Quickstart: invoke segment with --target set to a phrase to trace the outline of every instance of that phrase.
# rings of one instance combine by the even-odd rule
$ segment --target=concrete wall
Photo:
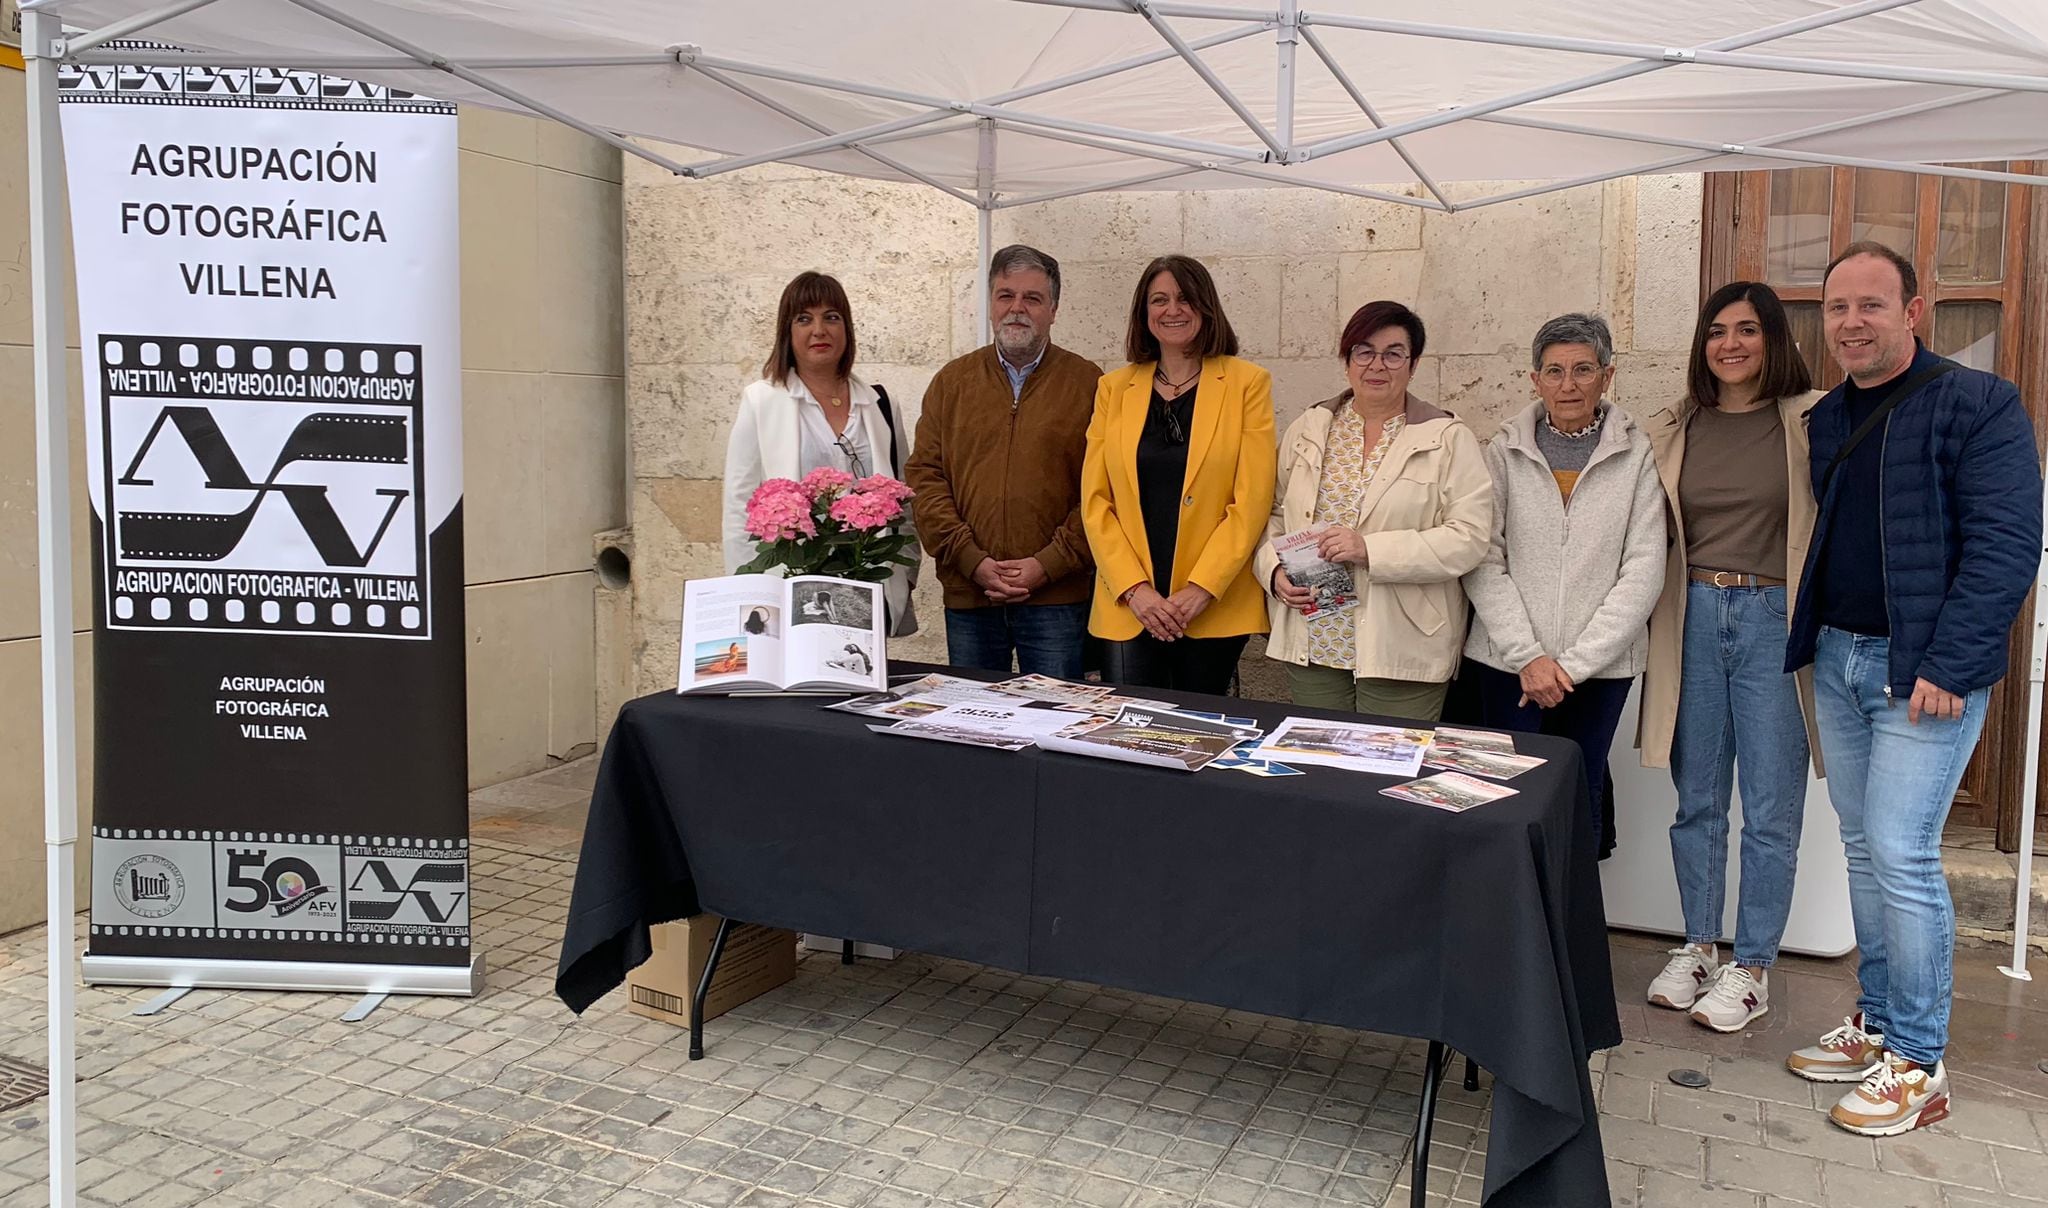
[[[1696,304],[1702,200],[1698,176],[1617,181],[1454,215],[1300,189],[1094,195],[996,213],[994,243],[1031,242],[1061,259],[1064,291],[1053,339],[1109,367],[1120,363],[1124,321],[1136,274],[1151,256],[1176,250],[1200,257],[1212,271],[1245,355],[1273,371],[1280,425],[1344,386],[1335,346],[1344,319],[1361,303],[1386,296],[1411,303],[1428,323],[1428,354],[1416,368],[1415,393],[1453,408],[1489,435],[1501,416],[1535,399],[1526,376],[1529,339],[1543,319],[1569,309],[1599,309],[1613,324],[1620,355],[1614,398],[1624,404],[1661,403],[1677,396]],[[915,420],[923,388],[940,364],[987,341],[974,326],[974,211],[923,186],[873,184],[776,165],[689,183],[629,159],[625,179],[628,409],[632,443],[630,600],[617,605],[632,650],[600,654],[640,693],[674,685],[682,581],[719,572],[719,495],[725,440],[738,394],[766,358],[779,289],[796,272],[812,267],[838,274],[852,298],[863,374],[888,386],[904,420]],[[927,587],[918,602],[926,633],[891,647],[895,656],[944,658],[940,603]],[[1466,197],[1509,190],[1505,183],[1459,188]]]
[[[624,521],[624,439],[618,154],[604,145],[546,123],[474,110],[461,115],[462,267],[471,783],[489,784],[592,749],[596,734],[592,536]],[[24,90],[21,72],[0,67],[0,933],[44,918],[37,560]],[[90,800],[91,643],[81,428],[74,424],[74,564],[80,569],[72,626],[80,670],[81,830]]]

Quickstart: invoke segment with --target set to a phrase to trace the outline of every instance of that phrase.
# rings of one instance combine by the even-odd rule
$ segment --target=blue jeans
[[[1670,764],[1679,803],[1670,841],[1688,943],[1717,943],[1723,932],[1731,789],[1739,782],[1742,803],[1741,874],[1734,953],[1738,964],[1769,967],[1776,960],[1792,902],[1810,754],[1794,676],[1783,671],[1788,636],[1785,587],[1723,588],[1688,582],[1683,636],[1681,686]]]
[[[1989,688],[1967,694],[1961,719],[1908,721],[1909,701],[1888,696],[1888,640],[1821,628],[1815,662],[1818,717],[1829,788],[1847,855],[1852,912],[1859,951],[1860,1006],[1867,1030],[1884,1034],[1888,1047],[1906,1060],[1932,1066],[1945,1052],[1951,1004],[1955,923],[1938,847],[1945,818],[1984,723]]]
[[[1079,681],[1083,675],[1083,652],[1090,606],[1087,601],[1068,604],[1013,604],[964,609],[945,609],[949,662],[955,666],[981,669],[1007,674],[1011,671],[1013,650],[1019,672]]]

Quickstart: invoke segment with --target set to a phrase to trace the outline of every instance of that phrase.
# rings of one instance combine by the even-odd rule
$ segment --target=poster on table
[[[67,68],[60,81],[82,344],[94,583],[95,752],[88,980],[462,991],[474,979],[466,789],[456,116],[452,105],[362,83],[290,70],[94,66]]]

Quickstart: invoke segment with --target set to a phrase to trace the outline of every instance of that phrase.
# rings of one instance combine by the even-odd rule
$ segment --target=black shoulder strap
[[[891,402],[885,388],[876,383],[873,387],[876,394],[878,407],[889,430],[891,441],[890,459],[892,473],[900,479],[903,453]]]
[[[1920,388],[1960,367],[1956,362],[1943,357],[1927,368],[1898,382],[1873,411],[1854,431],[1835,454],[1824,471],[1820,487],[1820,496],[1825,497],[1833,475],[1843,462],[1873,430],[1879,426],[1893,409]]]

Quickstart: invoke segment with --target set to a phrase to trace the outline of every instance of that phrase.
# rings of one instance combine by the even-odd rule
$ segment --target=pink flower
[[[842,496],[831,504],[828,514],[831,518],[851,528],[862,531],[874,531],[886,527],[902,515],[903,509],[898,501],[886,494],[867,493],[855,491]]]
[[[909,501],[914,495],[914,491],[902,482],[886,475],[878,474],[859,479],[852,484],[852,490],[865,494],[883,496],[899,502]]]
[[[809,497],[813,500],[831,496],[853,484],[854,479],[849,473],[830,466],[821,466],[807,473],[799,484]]]
[[[801,484],[788,479],[769,479],[757,488],[746,507],[745,530],[758,540],[769,542],[816,535],[817,529],[812,514],[811,497]]]

